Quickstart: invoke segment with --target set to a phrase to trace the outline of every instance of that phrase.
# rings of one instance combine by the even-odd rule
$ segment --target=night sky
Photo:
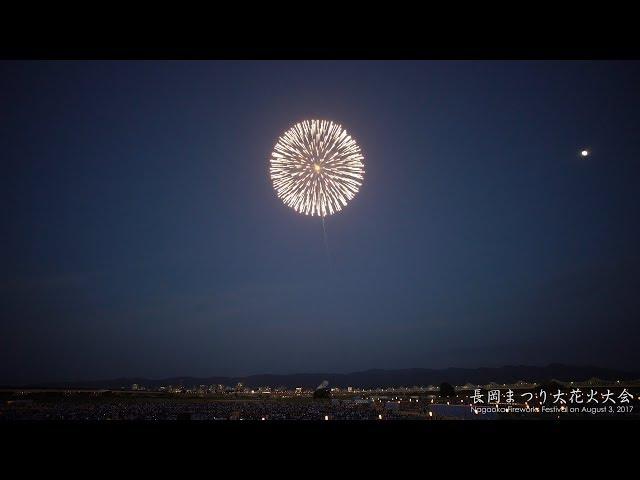
[[[636,370],[640,367],[640,297],[638,290],[640,271],[640,62],[438,62],[297,62],[293,61],[235,62],[32,62],[0,62],[0,317],[0,383],[114,378],[124,376],[166,377],[311,372],[347,372],[375,368],[438,368],[564,363]],[[298,214],[278,200],[269,179],[268,160],[278,136],[298,121],[315,118],[339,121],[359,143],[365,156],[365,183],[350,205],[326,221],[330,260],[325,253],[321,219]]]

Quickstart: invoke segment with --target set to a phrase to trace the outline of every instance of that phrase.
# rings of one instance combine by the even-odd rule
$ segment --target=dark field
[[[0,422],[89,422],[132,421],[158,422],[167,421],[215,421],[224,420],[257,421],[301,420],[310,421],[353,420],[371,420],[514,419],[542,419],[577,418],[596,419],[601,418],[640,419],[637,396],[627,404],[605,405],[597,404],[579,405],[546,403],[544,411],[540,402],[523,403],[473,404],[471,392],[462,391],[450,397],[433,394],[418,394],[407,392],[400,394],[340,394],[327,399],[316,399],[308,394],[281,393],[277,395],[216,394],[203,396],[187,395],[176,395],[154,392],[129,392],[102,390],[84,391],[30,391],[6,390],[0,392]],[[489,407],[498,407],[498,411],[492,411]],[[570,411],[571,406],[579,409]]]

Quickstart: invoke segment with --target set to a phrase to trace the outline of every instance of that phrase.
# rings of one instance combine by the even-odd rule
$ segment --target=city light
[[[307,387],[245,387],[241,382],[234,386],[214,385],[159,385],[154,387],[139,383],[109,394],[135,398],[138,405],[146,405],[148,393],[155,391],[165,405],[158,401],[158,409],[145,406],[147,419],[167,419],[164,410],[178,398],[182,412],[179,417],[201,420],[272,420],[318,418],[326,420],[355,420],[434,419],[473,418],[473,414],[492,419],[512,417],[516,414],[527,414],[540,418],[540,414],[561,413],[563,417],[572,414],[609,414],[610,410],[600,407],[601,403],[626,404],[619,408],[628,414],[633,410],[636,382],[590,380],[585,382],[577,381],[564,381],[565,389],[570,385],[574,390],[556,394],[533,384],[506,396],[506,402],[496,393],[500,390],[478,391],[472,396],[462,393],[458,402],[455,398],[437,397],[429,394],[430,408],[418,405],[418,393],[426,391],[424,387],[406,388],[390,387],[370,390],[371,394],[360,393],[356,395],[348,394],[346,389],[331,388],[330,404],[313,401],[308,403],[282,402],[281,398],[313,397],[313,390]],[[120,407],[115,402],[113,407],[107,405],[95,413],[85,412],[81,418],[116,419],[120,418],[133,419],[140,414],[134,408],[123,418]],[[16,418],[23,414],[24,406],[32,403],[31,399],[12,399],[7,401],[5,407]],[[65,390],[64,397],[84,395],[99,397],[109,390],[84,391]],[[70,415],[62,405],[59,417],[77,418],[76,414]],[[15,396],[28,397],[32,392],[22,389],[15,392]],[[207,403],[197,399],[197,409],[189,399],[209,397]],[[581,393],[590,394],[583,402],[577,399]],[[504,388],[520,386],[525,382],[517,382]],[[585,403],[586,407],[575,408],[576,404]],[[486,388],[499,388],[494,382]],[[405,392],[404,398],[397,395],[398,391]],[[259,403],[253,393],[261,394]]]

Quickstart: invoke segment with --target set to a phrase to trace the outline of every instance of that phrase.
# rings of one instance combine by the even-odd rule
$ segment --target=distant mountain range
[[[554,379],[562,381],[584,381],[594,377],[604,380],[640,380],[640,373],[586,366],[570,366],[559,364],[552,364],[544,367],[534,366],[511,366],[471,369],[465,368],[425,369],[421,368],[392,370],[375,369],[345,374],[325,373],[291,374],[265,374],[237,377],[218,376],[214,377],[177,377],[161,379],[131,378],[122,378],[98,381],[56,382],[26,385],[21,388],[94,388],[117,389],[137,384],[150,388],[171,385],[181,385],[187,387],[199,385],[215,385],[220,384],[232,386],[240,382],[249,387],[269,386],[274,387],[281,386],[291,388],[299,387],[314,388],[326,379],[330,386],[344,388],[350,386],[364,388],[438,385],[444,381],[452,385],[497,383],[511,383],[521,380],[529,382],[542,382]]]

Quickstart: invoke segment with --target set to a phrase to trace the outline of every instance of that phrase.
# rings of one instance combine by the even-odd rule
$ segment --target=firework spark
[[[364,171],[363,156],[358,145],[342,126],[334,122],[323,120],[306,120],[293,126],[278,139],[270,160],[270,175],[277,194],[285,204],[306,215],[317,215],[323,217],[340,211],[354,197],[362,183]]]

